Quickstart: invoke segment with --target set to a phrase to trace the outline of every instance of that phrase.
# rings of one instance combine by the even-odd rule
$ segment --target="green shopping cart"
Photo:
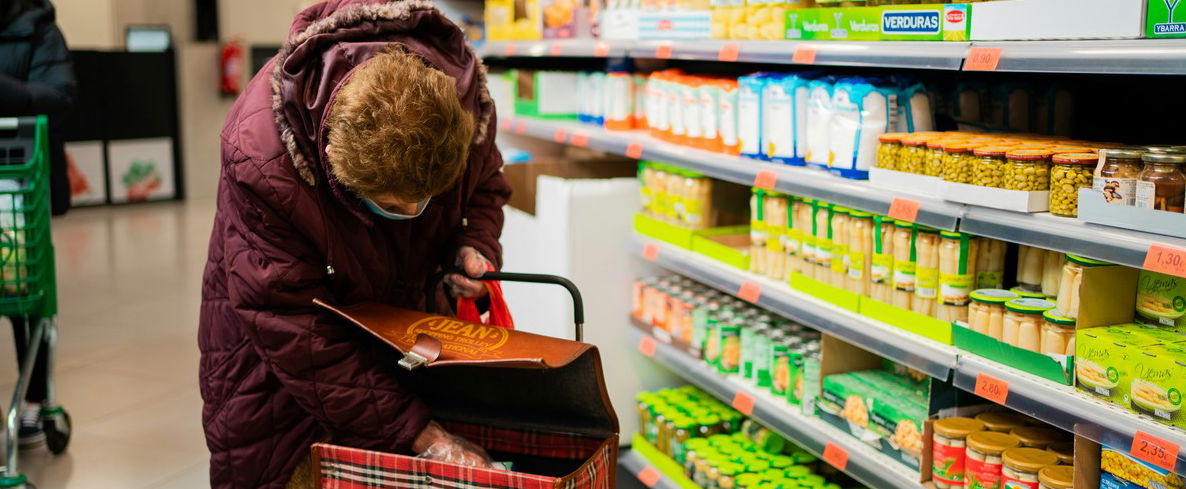
[[[45,339],[48,377],[47,398],[41,407],[47,446],[55,455],[64,452],[69,442],[71,430],[69,415],[56,403],[52,379],[53,356],[57,335],[57,303],[55,263],[50,221],[48,121],[42,117],[0,118],[0,316],[25,319],[30,330],[27,336],[29,344],[21,364],[18,382],[5,418],[6,463],[0,476],[0,488],[28,488],[33,486],[18,469],[17,427],[21,407],[39,350]]]

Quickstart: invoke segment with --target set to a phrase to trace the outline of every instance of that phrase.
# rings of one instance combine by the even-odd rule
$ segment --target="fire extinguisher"
[[[240,93],[243,73],[244,55],[244,51],[242,43],[239,39],[234,39],[223,45],[220,62],[220,87],[221,93],[225,96],[236,96]]]

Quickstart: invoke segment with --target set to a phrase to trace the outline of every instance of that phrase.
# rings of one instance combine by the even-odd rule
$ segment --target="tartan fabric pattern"
[[[460,466],[413,457],[344,447],[320,443],[313,446],[321,489],[611,489],[614,485],[617,439],[599,440],[578,435],[513,430],[454,423],[446,423],[447,430],[491,450],[527,455],[584,460],[584,464],[570,475],[560,478],[508,471]]]

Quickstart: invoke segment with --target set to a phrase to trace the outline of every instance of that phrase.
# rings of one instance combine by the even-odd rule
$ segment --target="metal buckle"
[[[398,362],[400,367],[410,371],[423,366],[427,364],[428,359],[414,352],[410,351]]]

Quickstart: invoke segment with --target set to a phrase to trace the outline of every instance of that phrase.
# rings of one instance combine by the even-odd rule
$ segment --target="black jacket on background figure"
[[[76,95],[77,86],[69,53],[64,39],[55,22],[55,10],[48,0],[0,0],[0,117],[6,117],[44,114],[49,116],[50,127],[51,175],[52,208],[54,216],[66,213],[70,204],[70,192],[62,132]]]

